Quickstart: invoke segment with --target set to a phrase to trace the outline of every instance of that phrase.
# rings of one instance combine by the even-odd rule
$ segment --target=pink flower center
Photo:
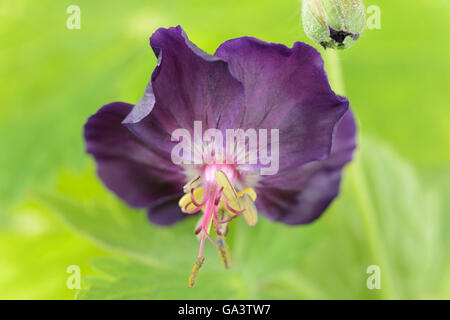
[[[185,194],[180,200],[179,204],[183,212],[189,214],[193,214],[202,211],[203,215],[195,229],[195,234],[199,237],[200,245],[197,261],[193,268],[189,284],[192,287],[199,269],[205,260],[202,255],[204,246],[207,239],[217,247],[222,262],[227,269],[229,266],[229,260],[228,249],[226,245],[225,238],[228,232],[228,223],[243,214],[247,223],[251,226],[255,225],[257,221],[257,212],[254,203],[256,198],[256,194],[252,187],[237,191],[235,185],[239,178],[239,173],[234,165],[222,164],[208,164],[201,167],[201,175],[196,177],[187,183],[184,188]],[[211,230],[215,230],[216,240],[212,239]]]

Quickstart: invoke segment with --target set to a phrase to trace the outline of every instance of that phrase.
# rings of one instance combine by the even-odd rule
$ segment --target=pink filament
[[[214,223],[214,228],[216,232],[219,236],[222,236],[222,232],[220,232],[220,230],[218,228],[218,224],[216,223]]]
[[[214,241],[206,230],[207,229],[203,228],[203,231],[206,235],[208,239],[212,244],[216,246],[218,245],[216,241]]]
[[[206,195],[206,191],[205,190],[205,194],[201,203],[200,204],[196,202],[194,195],[194,188],[191,188],[190,193],[191,200],[194,205],[198,207],[201,207],[206,203],[207,199]]]
[[[187,210],[187,206],[188,208],[191,203],[192,205],[192,202],[189,202],[184,208],[185,213],[189,214],[193,214],[196,213],[202,209],[203,208],[199,206],[192,210]]]
[[[198,256],[198,258],[201,258],[202,257],[202,253],[205,241],[205,233],[203,232],[201,240],[200,245]]]
[[[241,210],[237,210],[232,208],[229,204],[227,199],[225,197],[225,203],[228,210],[236,214],[240,214],[244,212],[245,210],[246,209]]]
[[[234,216],[225,220],[218,220],[216,216],[214,219],[215,224],[216,223],[220,223],[221,224],[229,222],[235,219],[241,215],[242,214],[238,214]]]
[[[216,199],[217,191],[214,187],[210,188],[205,188],[205,190],[212,190],[209,192],[205,192],[205,196],[206,202],[205,206],[203,220],[201,226],[203,231],[200,245],[198,257],[201,258],[206,236],[214,245],[218,245],[210,236],[207,231],[209,222],[210,224],[212,218],[216,215],[217,207],[215,204]]]

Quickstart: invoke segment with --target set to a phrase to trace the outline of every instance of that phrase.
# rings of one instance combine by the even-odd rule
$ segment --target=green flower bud
[[[310,39],[320,44],[325,48],[344,49],[348,48],[353,45],[365,28],[366,24],[365,12],[365,8],[363,4],[360,0],[303,0],[302,11],[302,21],[304,30]]]

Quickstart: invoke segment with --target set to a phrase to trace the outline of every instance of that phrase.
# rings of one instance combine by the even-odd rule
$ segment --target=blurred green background
[[[0,195],[0,299],[171,299],[221,298],[276,299],[450,299],[450,196],[450,41],[450,0],[365,0],[366,6],[376,4],[381,8],[381,30],[366,30],[355,46],[340,55],[347,96],[358,119],[360,133],[357,159],[346,169],[341,194],[321,219],[308,226],[290,227],[263,220],[254,228],[247,228],[242,221],[233,222],[230,232],[230,245],[233,263],[231,271],[223,270],[214,249],[209,244],[205,253],[207,261],[202,269],[195,289],[187,289],[187,279],[199,245],[192,233],[196,219],[189,219],[171,228],[158,228],[147,223],[144,212],[129,209],[103,187],[96,177],[93,160],[84,153],[82,127],[87,118],[104,104],[114,101],[138,102],[156,62],[148,43],[149,36],[159,27],[182,25],[192,41],[210,54],[226,39],[248,35],[291,46],[296,40],[310,43],[300,28],[300,1],[232,0],[217,2],[193,0],[147,1],[21,1],[3,0],[0,4]],[[71,3],[81,7],[81,30],[66,29],[67,8]],[[70,290],[66,284],[69,265],[78,265],[81,271],[82,290]],[[369,265],[379,265],[381,272],[381,290],[369,290],[366,285]]]

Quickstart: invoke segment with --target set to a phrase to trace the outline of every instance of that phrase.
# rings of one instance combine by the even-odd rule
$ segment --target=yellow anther
[[[230,260],[228,247],[225,241],[224,237],[220,236],[219,237],[217,240],[217,248],[220,260],[225,269],[229,269],[230,267]]]
[[[183,190],[185,193],[189,193],[192,188],[196,188],[200,185],[202,181],[200,176],[197,176],[192,179],[183,186]]]
[[[253,226],[257,223],[258,219],[258,213],[255,205],[250,195],[249,194],[245,194],[241,197],[244,207],[245,207],[245,211],[243,213],[244,218],[246,222],[249,226]]]
[[[195,284],[195,281],[200,269],[203,264],[205,260],[205,258],[203,257],[199,257],[194,265],[192,269],[191,274],[189,278],[188,284],[190,288],[193,288]]]
[[[219,186],[224,189],[222,191],[225,198],[227,198],[228,202],[231,207],[236,209],[238,210],[242,209],[242,205],[240,199],[239,199],[235,189],[231,183],[227,176],[223,171],[219,170],[215,172],[215,174],[216,180]]]
[[[255,201],[257,197],[257,195],[254,189],[252,188],[245,188],[237,193],[238,197],[241,198],[244,194],[248,194],[251,197],[252,201]]]
[[[190,192],[184,195],[179,201],[179,205],[182,211],[185,212],[185,210],[193,210],[197,207],[196,206],[192,201]],[[204,191],[204,187],[199,187],[201,188],[194,189],[193,196],[194,194],[194,199],[197,204],[199,204],[203,201]]]

